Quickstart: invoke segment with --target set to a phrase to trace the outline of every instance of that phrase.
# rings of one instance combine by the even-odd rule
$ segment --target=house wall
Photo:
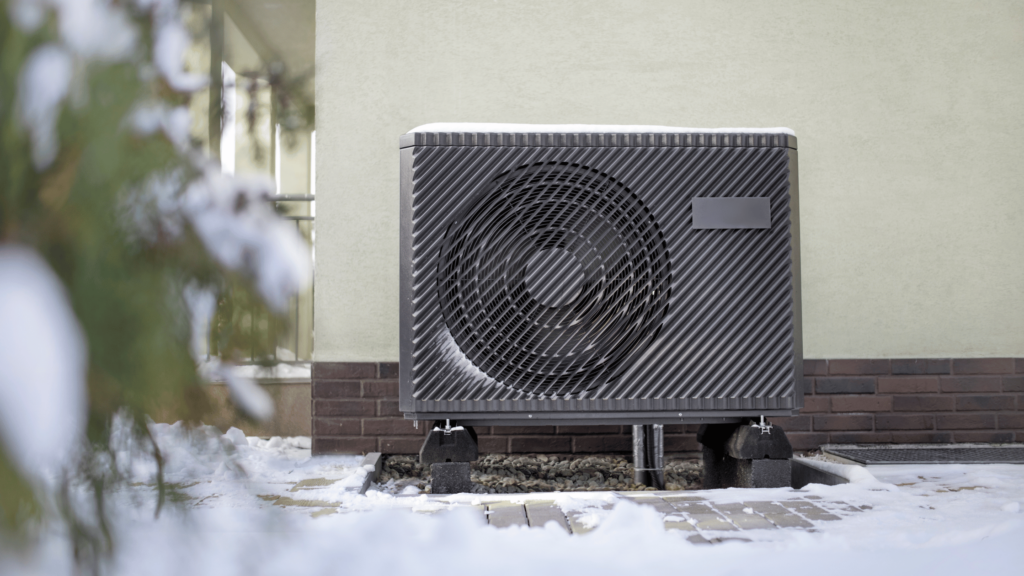
[[[399,346],[399,271],[398,136],[419,124],[442,121],[675,125],[682,126],[788,126],[798,133],[800,149],[804,358],[829,359],[1024,358],[1024,184],[1024,70],[1024,4],[1010,0],[904,2],[793,0],[733,2],[594,0],[439,1],[381,0],[374,2],[319,2],[317,8],[317,197],[315,357],[318,362],[397,362]]]
[[[398,136],[419,124],[440,121],[633,124],[696,126],[789,126],[797,132],[800,146],[804,335],[805,358],[975,357],[1024,356],[1024,265],[1024,116],[1015,112],[1024,108],[1024,4],[1015,1],[839,2],[785,0],[762,2],[613,1],[609,0],[421,1],[382,0],[375,2],[319,2],[317,9],[317,189],[316,358],[325,361],[396,361],[398,357]]]

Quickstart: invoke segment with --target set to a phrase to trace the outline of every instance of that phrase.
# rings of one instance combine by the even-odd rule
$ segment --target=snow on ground
[[[713,503],[790,500],[809,497],[826,508],[829,503],[857,506],[837,521],[816,523],[812,530],[790,528],[720,533],[725,537],[748,539],[709,545],[688,542],[689,532],[663,529],[663,515],[610,493],[543,494],[434,497],[393,495],[375,485],[364,497],[346,488],[361,479],[360,456],[310,457],[309,438],[247,438],[235,428],[223,436],[209,428],[189,432],[180,425],[152,425],[167,462],[167,477],[187,499],[154,519],[155,489],[146,485],[116,495],[114,531],[119,543],[112,574],[333,574],[369,571],[392,574],[482,573],[487,574],[569,573],[608,574],[684,572],[702,574],[944,574],[1018,573],[1024,559],[1024,465],[953,465],[872,467],[854,483],[841,486],[812,485],[799,492],[788,489],[736,489],[690,492]],[[596,529],[584,535],[570,535],[552,523],[543,528],[497,528],[485,525],[482,514],[468,505],[438,514],[415,513],[447,508],[446,501],[477,505],[492,500],[554,499],[564,510],[584,511]],[[69,574],[68,542],[58,534],[50,534],[41,553],[16,563],[10,555],[0,554],[0,574]],[[337,504],[339,508],[273,504],[280,497]],[[152,482],[152,463],[138,462],[131,472],[140,482]],[[291,492],[297,482],[320,478],[339,482]]]

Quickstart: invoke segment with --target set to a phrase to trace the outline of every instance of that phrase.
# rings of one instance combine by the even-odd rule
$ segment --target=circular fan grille
[[[642,351],[656,336],[668,303],[669,263],[664,238],[651,214],[636,195],[608,175],[580,165],[563,163],[540,163],[518,168],[502,175],[449,226],[440,254],[438,284],[442,312],[453,338],[467,358],[488,375],[507,386],[538,394],[567,395],[595,388],[615,377],[633,355]]]

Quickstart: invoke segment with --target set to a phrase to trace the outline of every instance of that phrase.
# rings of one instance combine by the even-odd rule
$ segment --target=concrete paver
[[[321,488],[332,484],[338,481],[337,479],[314,478],[312,479],[306,479],[298,482],[289,490],[292,492],[296,492],[309,489]]]
[[[565,513],[573,535],[585,534],[596,528],[596,524],[590,526],[582,520],[590,513],[578,510],[567,510]],[[602,510],[609,510],[614,506],[610,503],[603,503],[594,508]]]
[[[671,518],[682,518],[679,516],[667,516],[665,522],[665,528],[669,530],[679,530],[689,532],[697,532],[697,528],[691,522],[684,520],[671,520]]]
[[[498,502],[487,504],[487,518],[490,525],[501,528],[513,526],[528,526],[529,524],[524,504],[509,502]]]
[[[562,511],[553,501],[534,501],[525,503],[525,510],[530,527],[542,527],[549,522],[554,522],[567,532],[572,533],[565,514]]]
[[[665,491],[644,491],[640,492],[613,492],[614,497],[652,508],[663,517],[666,529],[688,532],[687,540],[695,543],[706,544],[745,539],[738,535],[747,530],[776,530],[781,528],[814,529],[815,523],[841,520],[843,516],[869,509],[844,502],[829,502],[819,496],[794,493],[792,498],[784,500],[716,503],[693,493]],[[496,527],[522,526],[527,527],[542,527],[551,521],[570,534],[580,535],[592,531],[598,524],[586,516],[595,510],[609,510],[615,506],[613,501],[595,502],[585,508],[564,510],[549,496],[538,494],[536,498],[526,495],[509,496],[509,501],[498,495],[487,495],[484,502],[449,501],[442,495],[430,495],[424,503],[421,496],[397,499],[408,501],[413,512],[429,514],[447,513],[459,509],[473,508],[489,524]],[[320,508],[312,513],[314,517],[350,512],[336,503],[310,499],[301,499],[267,494],[264,499],[278,506]],[[317,478],[299,481],[288,491],[293,493],[329,486],[338,480]],[[737,536],[724,536],[723,532],[733,533]]]
[[[668,502],[659,496],[651,495],[642,492],[638,493],[617,492],[616,495],[627,498],[636,503],[644,506],[648,506],[653,508],[660,513],[667,515],[677,514],[677,510]]]
[[[716,504],[715,507],[718,511],[725,515],[728,520],[742,530],[767,529],[776,529],[777,527],[761,515],[755,514],[752,509],[741,503],[726,503],[722,504]],[[751,510],[749,513],[745,510]]]
[[[831,521],[840,520],[840,517],[832,514],[810,502],[805,500],[792,500],[790,501],[781,501],[780,504],[789,509],[796,512],[802,516],[810,520]]]
[[[802,518],[794,514],[766,514],[765,518],[780,528],[813,528],[813,524]]]
[[[677,511],[696,521],[695,525],[698,530],[717,531],[734,531],[738,528],[728,521],[726,517],[715,510],[710,504],[705,501],[699,501],[675,499],[671,501],[672,507]]]

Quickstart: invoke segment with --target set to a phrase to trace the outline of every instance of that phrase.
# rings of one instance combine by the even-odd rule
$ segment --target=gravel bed
[[[476,485],[475,493],[516,493],[566,491],[651,490],[655,488],[633,483],[633,467],[625,457],[607,456],[592,456],[584,457],[537,455],[485,455],[472,464],[471,478]],[[419,464],[417,456],[385,456],[379,482],[383,484],[393,480],[402,486],[414,485],[426,494],[430,492],[429,465]],[[701,487],[701,465],[699,460],[675,460],[665,464],[666,488],[670,490],[695,490]]]

